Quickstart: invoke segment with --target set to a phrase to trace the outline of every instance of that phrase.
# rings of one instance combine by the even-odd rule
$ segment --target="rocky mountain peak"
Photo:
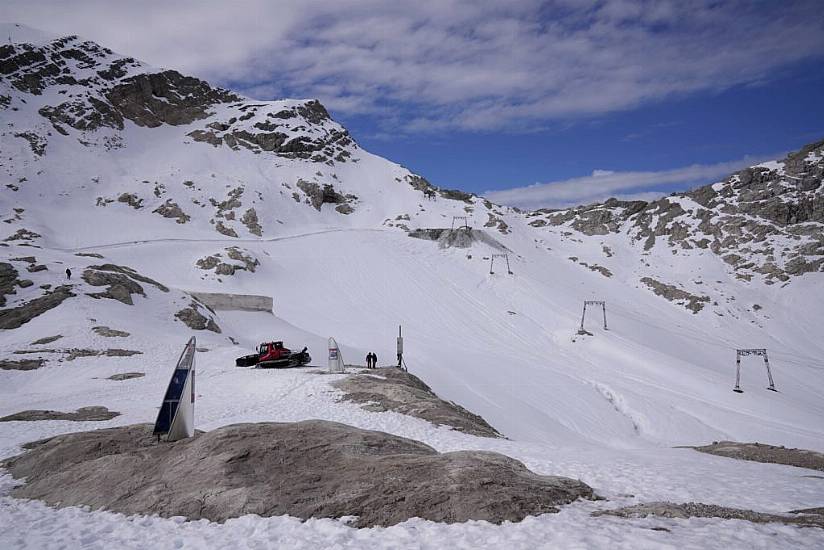
[[[195,141],[235,149],[244,148],[259,152],[268,152],[288,158],[312,159],[317,162],[346,162],[356,145],[347,131],[332,120],[327,110],[318,100],[256,102],[177,71],[155,69],[130,57],[121,56],[109,49],[74,36],[28,42],[15,42],[0,47],[0,109],[25,112],[35,106],[37,114],[48,121],[48,127],[28,130],[24,133],[36,154],[44,154],[50,128],[65,136],[75,136],[83,145],[116,148],[122,143],[119,134],[127,120],[140,127],[154,128],[163,125],[181,126],[204,120],[204,125],[187,133]]]
[[[540,210],[526,215],[531,226],[538,227],[561,227],[591,236],[626,232],[648,252],[662,241],[673,248],[673,253],[708,250],[720,257],[734,272],[737,278],[748,281],[758,277],[768,284],[789,280],[791,276],[824,269],[824,140],[809,144],[780,161],[773,161],[746,168],[719,182],[682,193],[676,193],[652,202],[609,200],[603,203],[558,210]]]

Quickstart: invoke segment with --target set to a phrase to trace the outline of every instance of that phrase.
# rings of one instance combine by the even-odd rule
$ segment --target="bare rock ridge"
[[[58,306],[67,299],[76,295],[71,291],[71,287],[67,285],[63,285],[52,290],[46,291],[43,295],[15,307],[0,310],[0,329],[13,329],[17,328],[48,311]]]
[[[813,527],[824,528],[824,515],[814,511],[810,512],[801,510],[790,512],[786,515],[757,512],[749,510],[697,503],[678,504],[669,502],[652,502],[621,508],[594,512],[592,516],[615,516],[625,518],[642,518],[650,516],[679,519],[698,518],[710,518],[733,519],[748,521],[756,523],[777,523],[807,527]]]
[[[367,371],[359,375],[352,375],[335,382],[333,385],[344,392],[344,400],[363,404],[364,409],[377,412],[392,411],[423,419],[438,425],[445,425],[468,434],[485,437],[501,437],[501,435],[481,417],[456,404],[442,400],[422,381],[414,375],[393,367],[387,367]]]
[[[0,422],[21,421],[34,421],[53,420],[76,421],[106,421],[120,415],[120,413],[101,406],[89,406],[80,408],[73,412],[68,413],[50,410],[27,410],[0,418]]]
[[[719,441],[706,446],[690,447],[700,452],[742,460],[780,464],[824,471],[824,453],[801,449],[788,448],[758,443],[743,443],[728,441]]]
[[[293,423],[234,424],[173,443],[155,442],[151,425],[142,424],[63,435],[25,445],[28,452],[0,463],[15,478],[26,482],[11,491],[14,497],[38,499],[55,506],[83,505],[128,514],[153,514],[219,521],[252,513],[266,517],[287,514],[303,519],[357,516],[356,527],[390,526],[414,517],[449,523],[483,519],[492,522],[519,521],[528,516],[557,512],[557,506],[578,500],[596,498],[590,486],[570,478],[536,475],[518,461],[496,453],[475,451],[439,453],[423,443],[380,432],[364,430],[333,422],[316,420]]]
[[[707,249],[718,256],[732,268],[739,279],[748,281],[755,277],[762,278],[767,285],[809,272],[824,272],[824,140],[807,145],[779,162],[766,163],[739,171],[721,182],[683,193],[676,193],[653,202],[609,200],[603,203],[558,210],[539,210],[526,215],[533,227],[565,227],[590,236],[626,232],[647,251],[663,240],[674,252]]]
[[[124,57],[91,41],[84,41],[76,36],[66,36],[44,44],[7,44],[0,47],[0,75],[19,91],[40,96],[50,87],[83,86],[88,93],[61,96],[56,103],[45,105],[38,111],[59,134],[70,135],[73,131],[84,133],[107,128],[122,131],[127,120],[139,126],[152,128],[164,125],[185,125],[214,116],[217,105],[227,106],[225,119],[215,120],[187,134],[194,140],[234,149],[245,148],[257,152],[273,152],[286,158],[301,158],[330,164],[347,161],[356,145],[347,131],[333,122],[325,108],[316,100],[306,101],[275,112],[201,80],[172,70],[155,70],[130,57]],[[36,155],[43,156],[47,147],[47,136],[25,131],[14,136],[26,140]],[[179,224],[189,220],[176,204],[168,204],[157,211],[162,216],[175,218]],[[122,146],[118,137],[104,140],[105,148],[116,148]],[[93,140],[81,139],[82,144],[93,144]],[[313,127],[311,131],[300,133],[307,125]]]

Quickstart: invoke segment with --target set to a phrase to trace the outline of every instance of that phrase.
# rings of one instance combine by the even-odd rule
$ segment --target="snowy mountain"
[[[52,37],[13,24],[2,29],[13,41],[0,47],[0,215],[0,417],[26,409],[70,410],[100,404],[123,414],[106,422],[0,422],[0,457],[15,454],[24,442],[58,433],[152,420],[176,356],[191,334],[198,338],[198,427],[206,430],[241,421],[329,419],[418,439],[440,450],[493,449],[520,459],[535,471],[581,478],[614,503],[674,499],[740,506],[775,512],[820,505],[820,486],[791,467],[738,462],[671,447],[729,439],[824,450],[824,344],[820,329],[824,307],[824,142],[815,143],[780,161],[754,166],[718,183],[649,203],[615,201],[558,211],[521,212],[460,191],[434,188],[421,176],[362,149],[317,100],[256,101],[171,70],[156,69],[77,37]],[[368,351],[376,352],[382,365],[394,363],[397,325],[403,325],[408,367],[440,395],[482,416],[508,440],[475,437],[396,413],[372,412],[339,400],[330,376],[236,369],[233,358],[250,353],[260,341],[277,339],[298,348],[306,344],[317,365],[324,365],[327,337],[335,336],[348,363],[360,364]],[[494,527],[533,546],[538,539],[587,542],[587,530],[632,545],[652,534],[617,535],[615,520],[590,518],[591,502],[523,526]],[[274,312],[211,311],[191,293],[257,294],[274,298]],[[56,511],[4,498],[4,519],[65,525],[99,513]],[[769,392],[760,358],[743,359],[742,394],[734,393],[736,348],[767,348],[778,392]],[[421,522],[419,528],[434,537],[483,537],[472,525],[447,527]],[[309,547],[323,524],[288,524],[297,540]],[[735,535],[737,544],[771,535],[768,527],[750,525]],[[606,301],[607,331],[598,310],[589,309],[580,335],[583,300]],[[815,541],[819,533],[782,532],[786,544]],[[124,534],[144,528],[106,515]],[[392,534],[375,532],[376,544],[393,545]],[[705,536],[723,529],[721,520],[708,520]],[[140,378],[112,381],[109,376],[138,371]],[[228,525],[217,538],[230,542],[235,528]],[[152,529],[172,529],[158,518]]]

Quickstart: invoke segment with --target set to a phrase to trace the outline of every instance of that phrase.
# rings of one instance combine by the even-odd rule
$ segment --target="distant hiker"
[[[71,275],[72,273],[70,269],[68,268],[67,267],[66,272],[67,279],[71,279]]]
[[[372,360],[372,354],[370,351],[366,356],[366,365],[368,369],[371,369],[372,368],[371,364]]]
[[[377,356],[373,351],[372,353],[372,367],[373,369],[377,368]]]

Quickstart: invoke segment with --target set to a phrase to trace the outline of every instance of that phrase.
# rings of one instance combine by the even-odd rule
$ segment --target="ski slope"
[[[44,285],[71,284],[78,295],[16,329],[0,331],[2,359],[45,357],[46,366],[32,371],[0,370],[0,417],[28,409],[70,410],[98,404],[123,414],[107,422],[0,422],[0,458],[17,454],[24,443],[61,433],[154,420],[173,363],[191,335],[199,342],[196,427],[206,430],[237,422],[327,419],[414,438],[441,450],[488,449],[518,458],[536,472],[580,478],[609,500],[575,503],[558,513],[500,526],[477,522],[450,526],[415,520],[389,528],[353,530],[344,521],[243,517],[221,525],[48,507],[7,497],[12,481],[0,473],[0,526],[0,547],[124,547],[235,546],[429,548],[641,547],[726,548],[824,546],[824,536],[816,530],[736,521],[592,518],[591,511],[655,500],[694,501],[773,512],[824,505],[824,481],[807,470],[724,459],[674,447],[723,440],[753,441],[824,451],[824,340],[821,336],[824,272],[807,273],[778,284],[742,280],[719,256],[706,249],[679,250],[662,239],[648,251],[628,230],[587,236],[562,226],[533,227],[528,213],[445,192],[428,201],[424,181],[405,168],[347,144],[348,160],[329,163],[195,141],[190,134],[250,109],[251,117],[231,123],[248,131],[307,101],[241,101],[212,105],[206,118],[178,125],[141,126],[127,119],[123,127],[57,131],[38,111],[70,97],[105,96],[105,89],[72,84],[49,84],[40,95],[22,92],[3,79],[0,94],[11,98],[2,116],[0,211],[0,256],[33,284],[5,296],[11,308],[41,296]],[[233,361],[265,340],[283,340],[290,348],[308,347],[316,365],[324,366],[330,335],[340,344],[346,364],[362,364],[368,351],[377,353],[380,365],[394,364],[397,327],[403,325],[406,365],[437,393],[483,417],[507,438],[494,440],[466,435],[400,414],[368,412],[341,399],[330,383],[338,377],[302,369],[271,371],[235,368]],[[215,312],[222,333],[192,330],[175,318],[193,291],[268,295],[274,298],[274,313]],[[94,289],[79,279],[86,268],[105,263],[128,266],[170,288],[168,293],[147,284],[131,305],[87,296]],[[409,237],[409,230],[450,228],[457,215],[507,248],[513,275],[498,265],[490,275],[490,255],[501,251],[480,241],[467,248],[440,248],[436,242]],[[708,298],[697,314],[654,293],[639,281],[648,276]],[[769,391],[760,358],[743,359],[742,394],[733,393],[736,348],[767,348],[778,393]],[[211,256],[227,262],[231,246],[257,264],[228,276],[201,265]],[[296,117],[288,128],[290,137],[346,131],[329,117],[315,122]],[[61,350],[109,348],[140,351],[131,357],[86,357],[61,361]],[[589,310],[585,325],[591,335],[577,335],[583,300],[605,300],[609,329],[604,331],[599,309]],[[347,214],[312,195],[311,186],[331,186],[352,210]],[[93,332],[96,325],[126,331],[130,336],[109,338]],[[95,72],[69,56],[70,72],[79,78]],[[167,217],[157,211],[171,202],[187,217]],[[146,376],[118,382],[106,378],[130,370]],[[106,51],[97,59],[102,69],[122,58]],[[45,140],[42,154],[20,134]],[[261,230],[242,220],[254,208]],[[21,33],[36,43],[52,43],[37,33]],[[61,340],[37,346],[35,340],[60,334]],[[47,270],[28,271],[30,255]],[[132,73],[154,70],[135,62]],[[62,274],[68,266],[76,274],[70,282]],[[15,237],[24,229],[38,236]]]

